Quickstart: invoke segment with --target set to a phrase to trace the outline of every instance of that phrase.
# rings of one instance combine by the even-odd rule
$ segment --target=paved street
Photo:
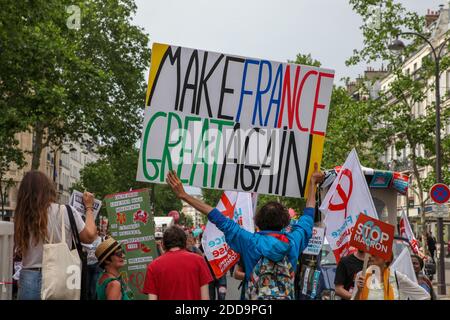
[[[437,295],[440,300],[450,300],[450,258],[445,258],[445,278],[447,286],[446,291],[446,296],[441,296]],[[438,294],[437,284],[438,279],[438,275],[437,272],[433,280],[433,284],[436,294]]]

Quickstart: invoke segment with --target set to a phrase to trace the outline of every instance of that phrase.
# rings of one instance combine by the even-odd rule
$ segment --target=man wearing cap
[[[200,255],[186,251],[186,244],[187,238],[185,233],[179,226],[172,226],[165,231],[163,235],[163,245],[165,253],[156,259],[148,265],[143,292],[149,295],[149,300],[209,300],[209,288],[208,284],[213,280],[205,261]]]

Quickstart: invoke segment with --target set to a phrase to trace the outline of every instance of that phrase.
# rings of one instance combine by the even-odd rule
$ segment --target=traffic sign
[[[438,204],[443,204],[447,202],[450,198],[450,190],[448,186],[444,184],[440,183],[433,185],[430,190],[430,196],[433,201]]]
[[[436,217],[446,217],[448,214],[448,209],[447,205],[443,204],[439,205],[437,205],[436,212]]]

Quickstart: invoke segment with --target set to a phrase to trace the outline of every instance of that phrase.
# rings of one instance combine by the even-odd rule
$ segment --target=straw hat
[[[98,260],[98,264],[100,264],[108,257],[112,254],[119,248],[120,248],[120,245],[116,240],[111,237],[109,237],[109,238],[102,242],[97,248],[95,252],[95,254]]]

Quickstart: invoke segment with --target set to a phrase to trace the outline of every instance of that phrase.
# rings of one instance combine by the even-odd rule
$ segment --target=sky
[[[350,67],[345,66],[345,60],[350,57],[354,49],[362,48],[363,40],[360,28],[361,18],[352,9],[347,0],[198,0],[135,0],[138,8],[134,23],[144,28],[150,36],[151,44],[157,42],[248,57],[284,62],[295,59],[297,53],[310,54],[326,68],[332,69],[336,71],[335,81],[341,84],[340,78],[345,77],[355,78],[367,68],[366,64]],[[445,0],[399,0],[408,9],[425,15],[427,9],[438,10],[439,4],[449,5]]]

